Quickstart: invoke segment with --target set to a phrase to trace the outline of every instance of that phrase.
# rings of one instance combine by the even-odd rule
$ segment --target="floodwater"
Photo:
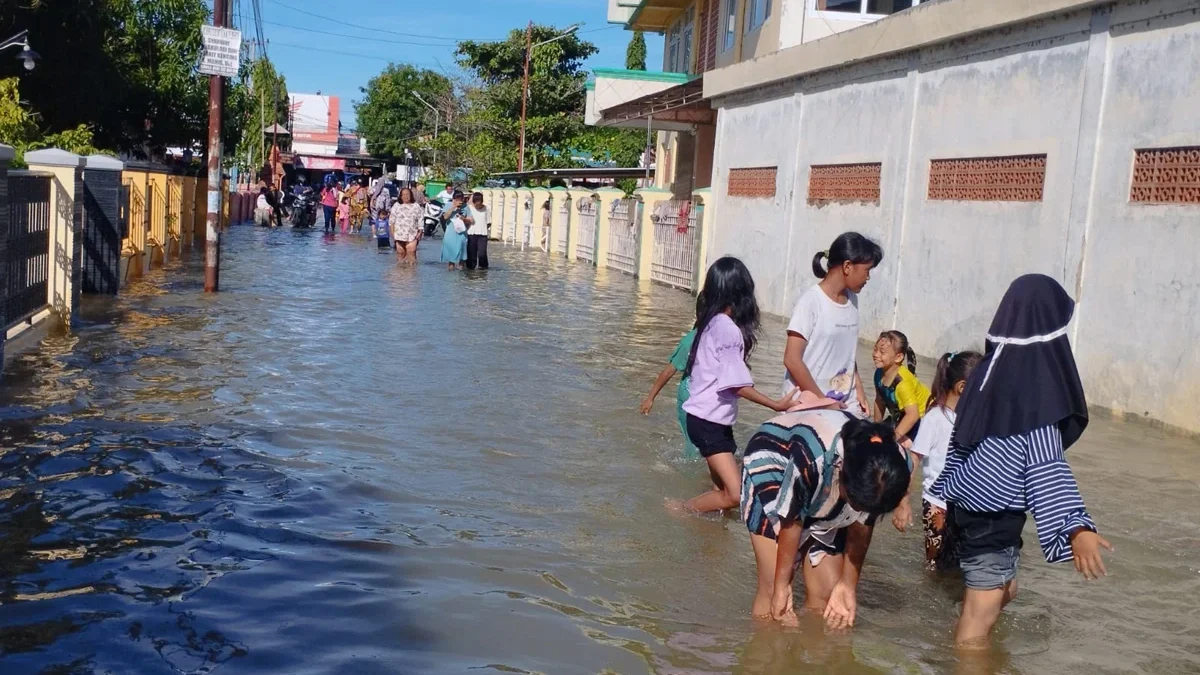
[[[0,673],[655,673],[666,675],[721,673],[1197,673],[1200,662],[1200,444],[1149,427],[1096,420],[1070,458],[1101,531],[1116,545],[1105,581],[1086,583],[1069,566],[1051,567],[1040,560],[1031,524],[1021,571],[1022,594],[1000,622],[997,649],[972,663],[957,663],[950,642],[960,586],[921,573],[921,536],[880,525],[863,575],[858,626],[849,634],[825,635],[816,621],[791,630],[756,625],[747,613],[755,581],[748,535],[735,518],[672,517],[662,507],[664,497],[687,498],[707,487],[703,464],[682,459],[670,386],[647,420],[635,408],[691,319],[688,294],[496,244],[491,271],[460,274],[435,264],[437,241],[423,251],[428,263],[406,269],[359,238],[244,228],[225,237],[221,295],[204,296],[198,259],[128,286],[117,299],[88,298],[78,328],[11,360],[0,388]],[[773,391],[781,380],[782,323],[772,320],[752,365],[761,385]],[[766,414],[745,403],[737,437],[743,442]]]

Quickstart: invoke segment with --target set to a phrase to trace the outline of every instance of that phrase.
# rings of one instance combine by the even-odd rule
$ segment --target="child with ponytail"
[[[915,376],[916,358],[905,334],[899,331],[892,330],[881,333],[874,347],[873,358],[875,366],[874,383],[876,393],[874,415],[875,422],[888,421],[895,426],[895,437],[898,442],[915,439],[930,398],[930,390]]]

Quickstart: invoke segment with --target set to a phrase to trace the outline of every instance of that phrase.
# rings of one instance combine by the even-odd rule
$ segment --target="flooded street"
[[[116,299],[87,297],[79,327],[11,360],[0,389],[0,673],[660,673],[944,673],[957,669],[950,638],[962,584],[925,578],[919,526],[902,536],[884,520],[875,536],[860,588],[859,626],[849,635],[825,636],[818,624],[791,630],[757,627],[748,615],[756,569],[745,529],[735,518],[673,517],[662,508],[663,497],[689,498],[708,485],[702,462],[683,459],[670,384],[647,420],[636,407],[693,317],[690,295],[662,287],[641,288],[627,276],[493,244],[491,271],[449,274],[436,260],[439,241],[425,243],[418,267],[401,267],[364,238],[240,228],[225,237],[221,295],[203,296],[201,259],[133,283]],[[1200,673],[1200,442],[1099,417],[1069,455],[1089,509],[1115,549],[1106,580],[1087,584],[1071,567],[1043,563],[1030,520],[1020,578],[1023,592],[998,625],[1000,649],[981,660],[980,673]],[[752,365],[762,389],[774,392],[782,378],[783,323],[771,319]],[[743,444],[767,412],[745,403],[736,438]]]

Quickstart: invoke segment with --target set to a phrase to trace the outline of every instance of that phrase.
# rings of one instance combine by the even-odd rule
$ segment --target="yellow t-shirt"
[[[911,405],[916,405],[921,416],[923,417],[931,394],[929,389],[905,366],[900,366],[896,380],[890,386],[882,384],[883,369],[877,369],[874,377],[876,390],[880,393],[890,416],[897,423],[903,416],[903,410]]]

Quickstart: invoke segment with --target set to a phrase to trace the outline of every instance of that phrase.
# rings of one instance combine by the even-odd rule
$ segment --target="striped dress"
[[[988,437],[972,450],[961,448],[952,439],[944,470],[930,489],[932,494],[972,512],[987,513],[1009,511],[1032,512],[1036,524],[1039,543],[1047,562],[1056,563],[1074,559],[1069,539],[1074,531],[1081,528],[1095,531],[1095,524],[1087,512],[1074,477],[1065,459],[1060,431],[1055,424],[1005,438]]]

